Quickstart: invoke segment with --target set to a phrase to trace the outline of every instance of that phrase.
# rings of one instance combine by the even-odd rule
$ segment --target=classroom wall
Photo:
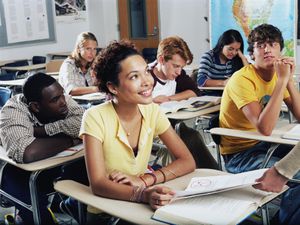
[[[44,55],[49,52],[66,51],[70,51],[73,49],[76,37],[80,32],[89,30],[95,34],[99,42],[99,46],[102,47],[106,45],[112,40],[119,39],[119,35],[117,27],[118,23],[117,0],[87,0],[87,21],[67,24],[57,23],[56,28],[57,42],[48,44],[38,45],[7,48],[0,48],[0,60],[23,58],[31,58],[32,55]],[[203,19],[206,15],[208,18],[208,8],[209,0],[158,0],[159,4],[160,38],[164,38],[171,35],[177,35],[182,37],[188,44],[194,56],[193,64],[198,64],[202,54],[209,49],[209,44],[206,40],[209,36],[209,24]],[[297,64],[300,64],[300,46],[297,46]]]
[[[56,33],[56,42],[52,43],[19,46],[6,48],[0,48],[0,60],[25,58],[30,59],[34,55],[40,55],[45,56],[49,52],[53,52],[70,51],[73,49],[77,34],[83,31],[87,31],[89,28],[88,20],[79,22],[66,24],[60,23],[55,23],[56,29],[55,27]]]

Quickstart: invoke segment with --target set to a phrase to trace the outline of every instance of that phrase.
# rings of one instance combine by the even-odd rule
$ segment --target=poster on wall
[[[48,39],[49,37],[48,21],[46,9],[46,0],[29,0],[25,1],[7,0],[3,0],[4,15],[6,19],[5,22],[7,37],[7,43],[9,44],[23,42],[45,39]]]
[[[86,11],[86,1],[84,0],[55,0],[56,22],[61,23],[73,23],[86,21],[87,14]]]
[[[283,55],[294,57],[295,56],[296,42],[297,41],[296,34],[297,21],[296,20],[296,1],[294,0],[236,0],[210,0],[210,39],[211,49],[215,46],[221,34],[228,29],[236,29],[241,33],[244,39],[244,52],[247,56],[247,38],[251,30],[257,26],[264,23],[272,24],[280,29],[285,40],[284,44]]]

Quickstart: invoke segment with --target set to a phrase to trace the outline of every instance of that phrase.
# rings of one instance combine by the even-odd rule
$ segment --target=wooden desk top
[[[63,180],[55,183],[54,187],[56,191],[62,193],[88,205],[90,205],[103,211],[109,214],[131,222],[135,224],[147,224],[145,225],[166,224],[161,222],[151,219],[154,212],[149,205],[145,204],[137,203],[106,198],[100,197],[93,194],[90,187],[71,180]],[[175,179],[162,184],[170,187],[176,190],[184,190],[189,182],[190,182],[191,178],[196,177],[214,176],[227,174],[225,172],[217,170],[207,169],[198,169],[193,172],[184,176]],[[251,187],[248,187],[237,190],[232,190],[238,192],[244,196],[255,195],[262,195],[262,192]],[[266,195],[264,199],[261,203],[263,204],[267,202],[276,197],[278,193],[274,194]],[[241,219],[255,211],[258,207],[253,204],[253,208],[249,208],[247,212],[244,212]],[[228,221],[224,221],[224,223],[228,224]]]
[[[216,105],[211,107],[203,109],[202,109],[198,111],[192,112],[182,111],[178,111],[174,113],[167,113],[166,115],[169,119],[173,119],[182,120],[190,119],[207,114],[215,112],[218,112],[220,109],[220,105]]]
[[[53,57],[54,55],[54,57],[57,56],[66,56],[66,57],[70,55],[71,53],[71,51],[67,51],[63,52],[57,52],[47,53],[47,55],[49,55]]]
[[[30,163],[23,164],[21,163],[17,163],[8,157],[5,150],[1,145],[0,148],[0,160],[1,160],[17,167],[24,170],[29,171],[36,171],[40,170],[54,167],[76,159],[78,159],[84,156],[84,150],[81,150],[72,155],[68,156],[61,157],[57,158],[49,158],[42,160]]]
[[[43,69],[46,67],[46,63],[42,63],[44,64],[36,64],[24,66],[11,67],[7,67],[5,66],[1,68],[5,70],[21,71],[29,71]]]
[[[1,67],[9,63],[12,63],[16,61],[17,60],[4,60],[0,61],[0,67]]]
[[[0,80],[0,86],[23,86],[24,82],[25,82],[26,78],[22,78],[24,79],[9,80]]]
[[[207,87],[199,86],[197,87],[201,90],[224,90],[225,87]]]
[[[72,197],[86,204],[94,207],[104,211],[111,215],[116,216],[136,224],[151,225],[162,224],[166,224],[151,219],[153,212],[149,205],[144,204],[118,200],[100,197],[93,194],[90,187],[71,180],[65,180],[59,181],[54,185],[55,190],[64,194]],[[171,181],[166,182],[164,185],[170,186],[176,189],[180,190],[184,190],[192,177],[199,176],[212,176],[226,173],[221,171],[208,169],[200,169],[189,174]]]
[[[59,74],[59,72],[46,72],[45,74],[53,76],[58,76]]]
[[[12,63],[18,61],[25,60],[29,60],[27,59],[14,59],[12,60],[1,60],[0,63],[0,67],[1,67],[9,63]]]
[[[288,125],[283,127],[279,129],[274,129],[271,136],[265,136],[256,131],[248,131],[232,129],[224,128],[212,128],[210,131],[211,134],[215,134],[218,135],[235,137],[249,139],[274,143],[283,144],[295,145],[299,142],[295,140],[286,139],[282,138],[282,135],[293,127],[296,124],[290,124]]]
[[[73,96],[71,97],[75,100],[88,101],[98,101],[105,100],[106,96],[106,94],[101,92],[95,92],[97,93],[84,94],[86,95]]]

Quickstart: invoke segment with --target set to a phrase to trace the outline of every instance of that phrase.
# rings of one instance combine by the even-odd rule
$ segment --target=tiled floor
[[[57,219],[59,224],[62,225],[78,225],[78,223],[73,219],[67,215],[60,213],[55,213],[55,215]],[[14,208],[6,208],[8,209],[2,208],[0,206],[0,225],[4,225],[4,218],[6,214],[13,214],[14,212]]]
[[[60,213],[56,213],[56,217],[58,218],[59,224],[74,225],[78,225],[76,221],[71,219],[68,215],[64,215]],[[205,133],[202,133],[206,142],[214,157],[216,156],[216,149],[209,134]],[[251,218],[243,222],[242,225],[256,225],[261,224],[261,220],[259,216],[252,216]],[[10,208],[6,209],[0,207],[0,225],[4,225],[4,216],[9,213],[13,213],[14,212],[14,208]],[[281,116],[277,124],[277,128],[288,124],[287,114]],[[278,209],[278,202],[277,202],[271,206],[271,210],[270,214],[273,215]],[[191,120],[186,122],[188,126],[193,126],[195,121]],[[203,127],[205,127],[205,123],[204,122]]]

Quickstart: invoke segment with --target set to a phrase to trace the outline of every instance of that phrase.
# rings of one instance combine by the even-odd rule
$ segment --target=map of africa
[[[220,35],[225,31],[229,29],[235,29],[241,32],[244,39],[244,53],[247,54],[247,38],[251,30],[262,23],[268,23],[278,27],[281,31],[285,41],[284,44],[283,54],[287,56],[294,56],[294,51],[296,47],[296,33],[295,0],[284,0],[286,1],[278,0],[210,0],[210,19],[211,23],[210,32],[211,36],[210,38],[211,48],[213,48],[216,44]]]

